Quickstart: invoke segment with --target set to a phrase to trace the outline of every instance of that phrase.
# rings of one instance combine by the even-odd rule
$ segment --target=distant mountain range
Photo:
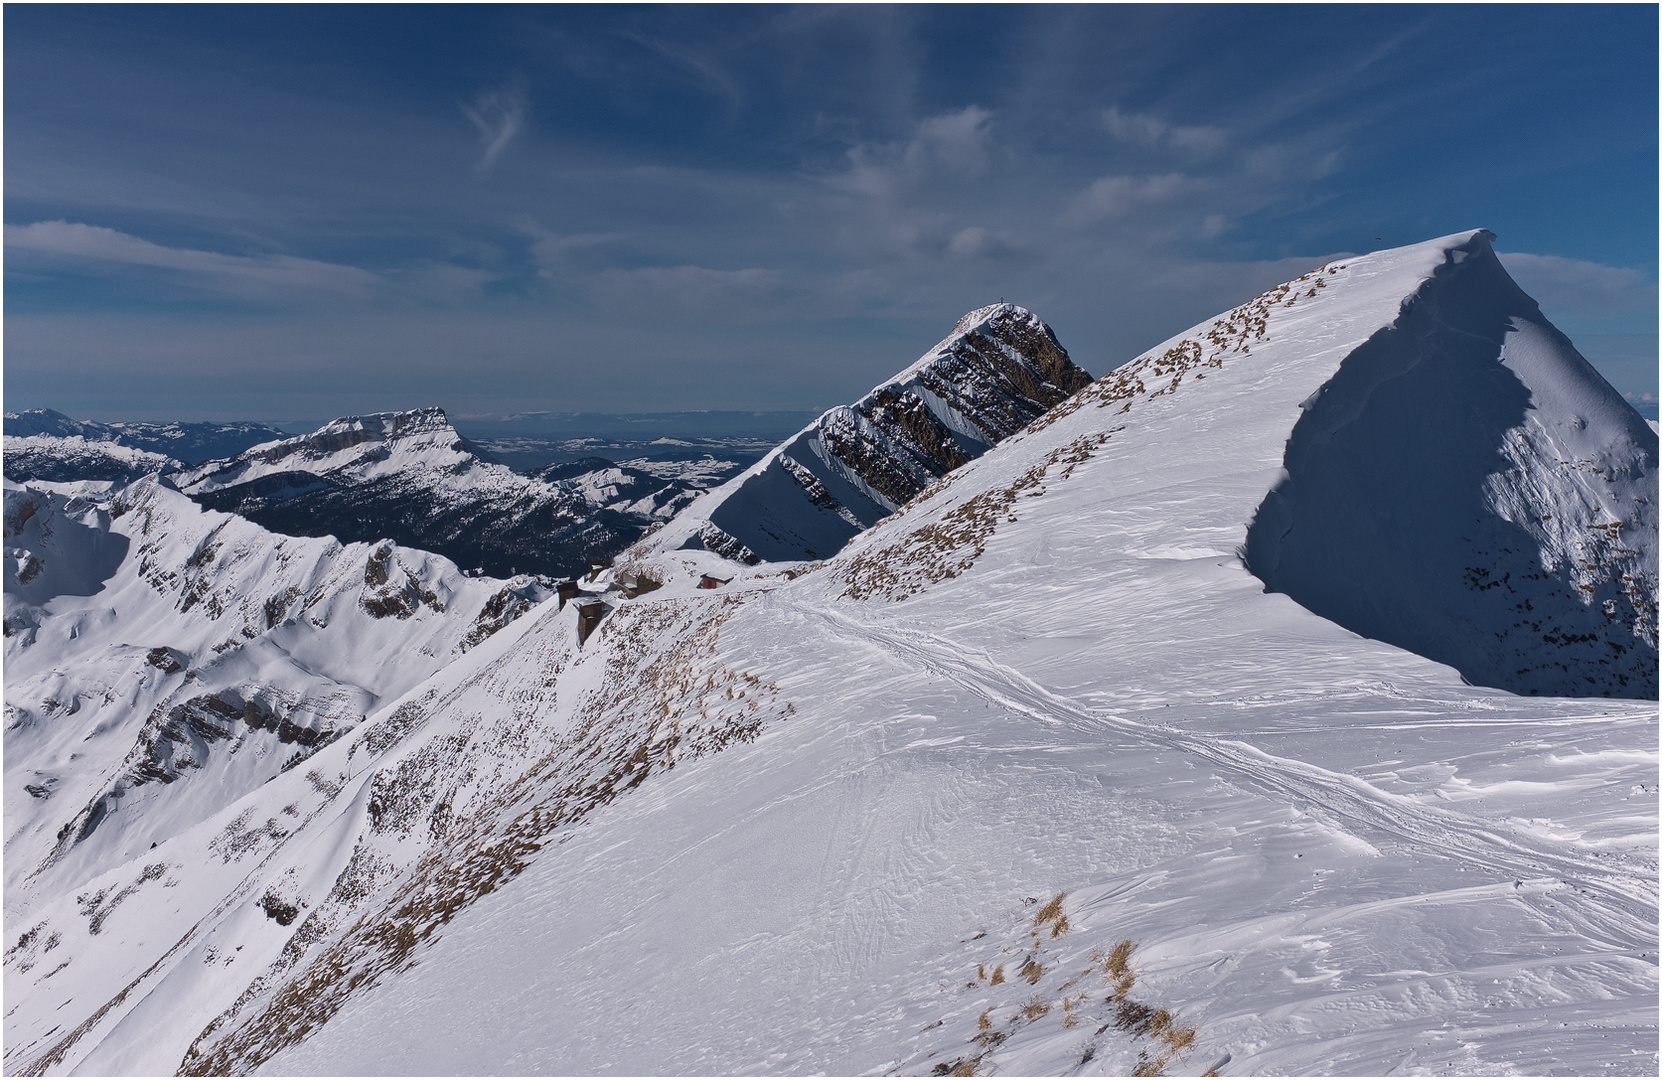
[[[525,473],[516,472],[483,447],[459,436],[439,409],[343,418],[301,437],[259,424],[165,424],[80,422],[47,409],[6,414],[5,475],[13,480],[129,482],[155,472],[208,507],[237,513],[278,532],[296,536],[334,536],[348,543],[388,539],[440,553],[477,572],[505,576],[523,572],[562,577],[586,571],[590,560],[607,558],[671,516],[695,495],[727,478],[767,448],[752,438],[652,438],[631,443],[599,438],[502,437],[506,457],[525,463]],[[595,455],[595,449],[635,452],[622,463]]]
[[[231,456],[260,443],[289,437],[287,433],[269,425],[246,422],[220,423],[159,423],[137,422],[102,423],[74,419],[48,408],[4,414],[5,476],[16,481],[35,479],[58,481],[91,480],[131,480],[155,471],[173,471],[214,458]]]
[[[310,434],[258,446],[236,456],[185,470],[171,477],[180,489],[210,508],[235,512],[274,531],[297,535],[333,535],[345,542],[386,539],[440,553],[464,566],[500,577],[525,572],[564,577],[586,572],[591,561],[607,559],[674,514],[700,491],[739,468],[736,463],[706,457],[693,461],[615,463],[593,458],[576,467],[556,464],[528,477],[496,462],[455,431],[440,408],[342,418]]]
[[[581,418],[542,414],[479,425],[497,434],[490,444],[523,466],[517,472],[484,446],[460,435],[440,408],[342,417],[306,435],[292,436],[261,425],[96,424],[41,410],[7,415],[6,475],[12,479],[127,481],[156,472],[207,508],[238,514],[273,531],[295,536],[333,536],[346,543],[386,540],[439,553],[474,572],[506,577],[520,572],[569,577],[617,554],[762,454],[767,446],[746,433],[797,414],[695,413],[648,417],[588,416],[603,434],[554,440],[549,434],[576,430]],[[701,517],[695,532],[718,550],[759,551],[769,558],[816,558],[831,554],[856,532],[894,510],[936,477],[979,454],[1090,381],[1035,316],[1011,305],[996,305],[967,315],[949,337],[900,375],[854,404],[832,409],[753,469],[737,491]],[[726,423],[737,433],[627,439],[660,431],[715,432]],[[642,452],[620,462],[595,455],[594,450]],[[796,497],[770,511],[762,506],[786,492]],[[235,450],[194,465],[205,449]]]

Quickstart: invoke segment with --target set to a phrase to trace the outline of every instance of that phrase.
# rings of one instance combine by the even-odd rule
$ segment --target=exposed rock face
[[[272,530],[298,536],[332,535],[345,542],[375,542],[384,538],[443,554],[463,566],[502,576],[525,573],[565,576],[582,572],[591,560],[613,555],[690,502],[708,482],[674,476],[662,477],[595,458],[576,471],[558,465],[538,476],[524,476],[490,459],[456,432],[440,408],[340,418],[310,434],[252,448],[243,454],[187,471],[177,478],[181,489],[209,508],[234,512]]]
[[[946,338],[906,370],[851,405],[835,407],[679,520],[666,541],[707,548],[743,562],[818,559],[834,554],[855,534],[895,511],[935,479],[973,459],[1091,382],[1091,375],[1074,365],[1049,328],[1029,311],[1011,304],[997,304],[965,314]]]

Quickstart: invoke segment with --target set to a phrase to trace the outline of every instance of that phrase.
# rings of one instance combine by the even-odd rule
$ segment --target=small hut
[[[576,602],[578,643],[581,647],[610,610],[609,606],[597,599],[587,599]]]

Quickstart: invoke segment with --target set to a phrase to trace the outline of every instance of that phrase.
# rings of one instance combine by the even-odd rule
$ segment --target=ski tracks
[[[1148,745],[1169,748],[1203,760],[1229,780],[1299,807],[1376,846],[1403,849],[1418,858],[1449,859],[1514,881],[1517,897],[1554,923],[1572,922],[1575,932],[1617,950],[1644,953],[1655,963],[1658,913],[1655,867],[1554,845],[1497,821],[1436,807],[1382,789],[1358,777],[1293,758],[1273,755],[1239,739],[1191,733],[1082,707],[983,653],[918,629],[877,627],[830,609],[803,605],[775,594],[769,599],[799,616],[818,621],[841,638],[873,646],[895,660],[945,680],[996,705],[1044,722],[1096,733],[1110,732]],[[1578,894],[1572,903],[1558,902],[1566,887]],[[1524,888],[1545,878],[1554,884],[1550,889]]]

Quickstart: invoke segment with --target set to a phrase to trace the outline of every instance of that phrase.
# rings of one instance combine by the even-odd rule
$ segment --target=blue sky
[[[815,409],[852,398],[928,349],[964,311],[1003,297],[1035,309],[1093,374],[1326,258],[1487,226],[1509,270],[1612,382],[1653,417],[1657,393],[1658,9],[1636,6],[1139,7],[6,6],[5,19],[5,403],[98,418],[320,420],[337,414],[438,404],[463,417],[547,410]]]

